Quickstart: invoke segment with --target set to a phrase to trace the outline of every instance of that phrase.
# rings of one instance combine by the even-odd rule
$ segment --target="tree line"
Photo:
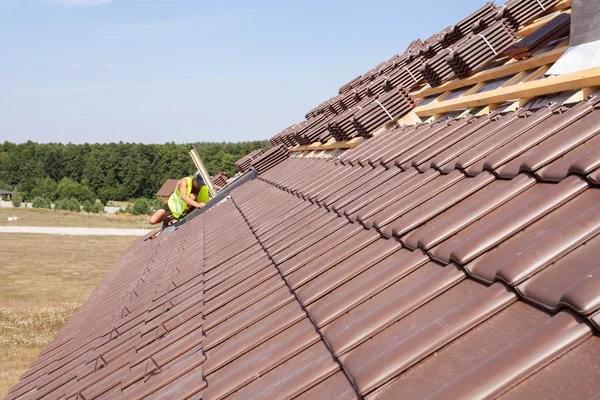
[[[74,197],[80,200],[100,199],[104,205],[108,200],[123,201],[139,198],[152,198],[166,179],[177,179],[192,174],[196,169],[188,153],[191,145],[170,143],[162,144],[113,143],[101,144],[69,144],[51,143],[43,144],[30,141],[20,144],[5,142],[0,144],[0,189],[17,190],[24,200],[39,196],[53,199]],[[271,145],[267,140],[232,143],[214,143],[200,142],[194,144],[211,176],[224,171],[229,178],[236,174],[235,161],[257,148],[267,148]]]

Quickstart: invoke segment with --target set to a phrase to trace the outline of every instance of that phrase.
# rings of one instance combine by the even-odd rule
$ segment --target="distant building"
[[[9,201],[12,199],[12,193],[13,192],[1,189],[0,190],[0,200],[4,200]]]

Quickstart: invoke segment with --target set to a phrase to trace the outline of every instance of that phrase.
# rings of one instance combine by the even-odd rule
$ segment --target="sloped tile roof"
[[[600,269],[596,260],[600,254],[600,99],[597,92],[586,100],[566,105],[543,98],[516,109],[501,107],[488,115],[449,116],[433,122],[391,127],[355,148],[331,158],[291,158],[283,144],[253,160],[259,176],[231,191],[231,199],[178,226],[173,233],[138,239],[12,389],[7,398],[205,398],[395,399],[406,398],[597,398],[600,394]],[[530,18],[523,1],[511,1],[507,6],[513,18]],[[286,130],[285,140],[305,140],[288,132],[307,128],[305,124]],[[360,80],[356,79],[339,90],[347,95]],[[301,133],[314,139],[319,123]]]

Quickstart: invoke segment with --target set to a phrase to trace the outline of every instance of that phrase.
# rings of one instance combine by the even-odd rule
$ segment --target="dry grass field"
[[[11,386],[18,381],[19,377],[29,364],[53,337],[63,324],[92,291],[123,252],[136,238],[131,237],[39,235],[22,234],[0,234],[0,398],[4,397]]]
[[[0,226],[29,226],[52,227],[75,227],[98,228],[125,228],[152,229],[152,226],[147,223],[146,216],[137,216],[119,217],[113,214],[98,214],[78,213],[66,211],[38,209],[28,209],[22,208],[18,209],[0,208]],[[18,222],[8,222],[8,217],[18,216]]]

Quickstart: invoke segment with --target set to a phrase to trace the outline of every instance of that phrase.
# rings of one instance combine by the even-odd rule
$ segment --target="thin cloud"
[[[106,63],[105,65],[104,63],[104,68],[110,69],[116,67],[116,64],[112,63]]]
[[[59,96],[80,94],[97,91],[109,90],[113,88],[112,86],[108,85],[90,85],[86,86],[77,87],[69,88],[46,88],[32,91],[32,94],[38,96]]]
[[[73,63],[69,66],[74,69],[78,69],[80,68],[80,64],[78,63]]]

